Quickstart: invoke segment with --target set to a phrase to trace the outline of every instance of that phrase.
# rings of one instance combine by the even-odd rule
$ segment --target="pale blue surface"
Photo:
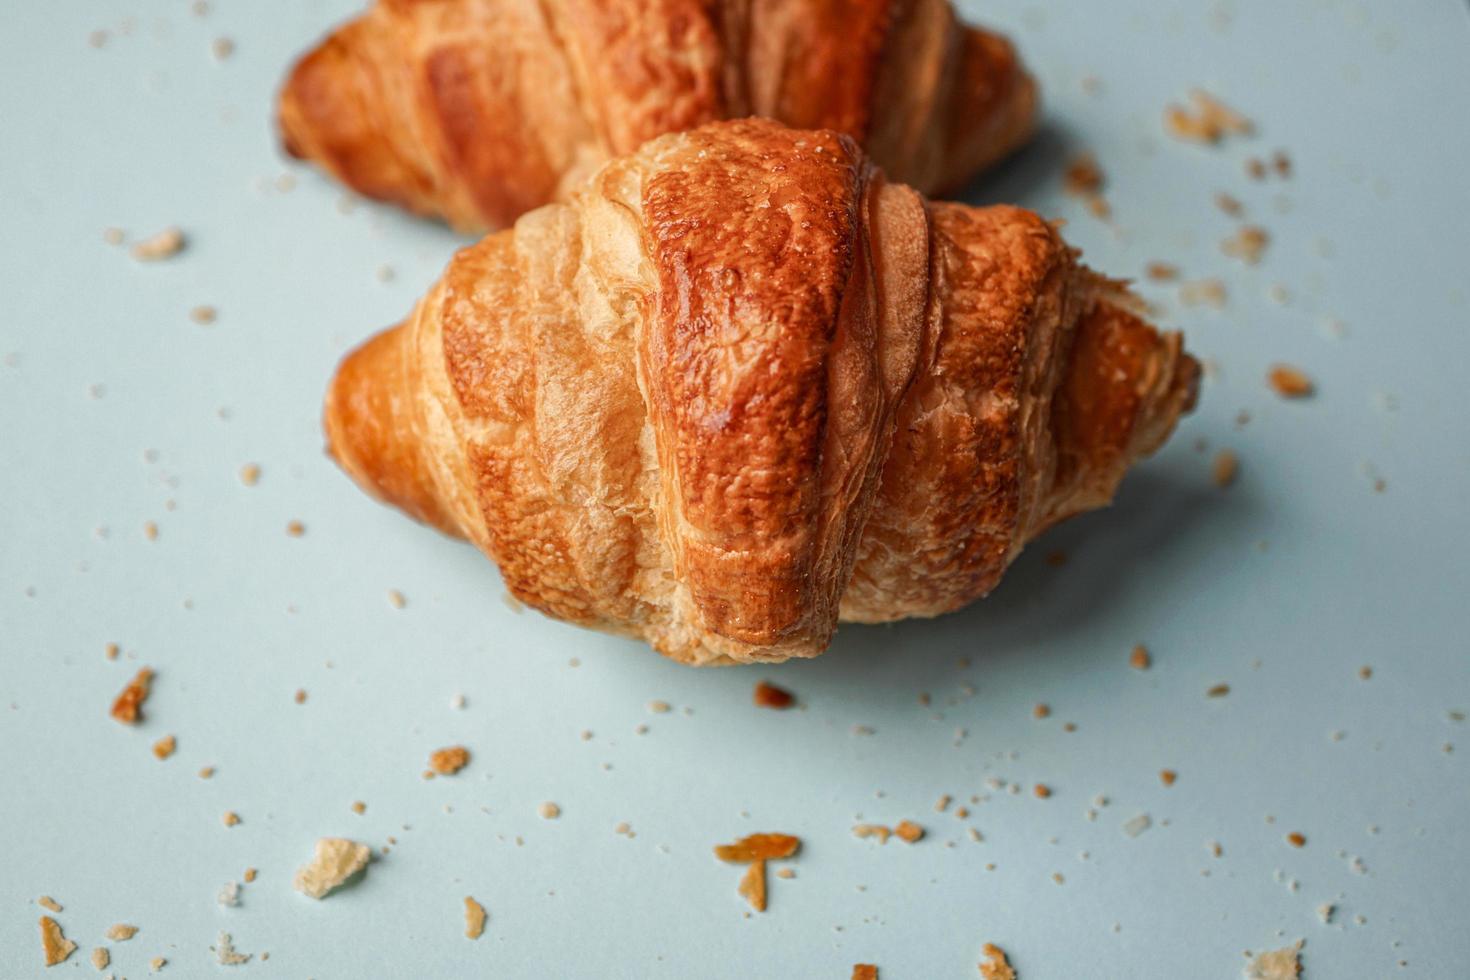
[[[509,610],[493,568],[478,556],[368,501],[321,454],[319,393],[346,347],[404,314],[456,245],[448,232],[367,204],[339,215],[337,188],[277,154],[269,123],[271,93],[288,60],[355,3],[220,0],[203,20],[173,3],[8,3],[0,36],[0,275],[6,306],[0,334],[0,646],[0,978],[41,976],[34,898],[50,893],[81,952],[53,974],[73,976],[113,921],[142,926],[132,943],[112,944],[117,975],[140,978],[153,955],[172,961],[164,976],[211,976],[216,933],[271,959],[238,969],[242,977],[846,977],[854,961],[879,963],[885,980],[971,976],[983,941],[1004,945],[1025,978],[1235,977],[1242,953],[1305,937],[1309,978],[1465,976],[1467,835],[1466,730],[1448,712],[1468,709],[1470,419],[1463,380],[1470,355],[1470,15],[1457,0],[1245,2],[984,3],[986,21],[1013,31],[1047,90],[1047,130],[1036,147],[976,192],[1058,214],[1095,266],[1126,276],[1161,258],[1230,283],[1227,311],[1180,310],[1171,289],[1143,287],[1218,372],[1171,446],[1129,479],[1117,508],[1067,525],[1024,556],[993,599],[939,622],[843,631],[823,659],[769,670],[690,671],[639,647]],[[804,839],[795,881],[773,880],[770,912],[748,919],[710,845],[755,830],[786,830]],[[291,891],[290,876],[321,834],[400,843],[358,886],[317,904]],[[1206,151],[1164,137],[1160,110],[1200,84],[1257,119],[1260,138]],[[1078,148],[1095,150],[1107,173],[1116,232],[1060,193],[1060,169]],[[1249,270],[1217,250],[1234,225],[1210,204],[1218,190],[1234,192],[1273,236],[1265,262]],[[176,222],[191,242],[176,261],[142,266],[100,238],[112,224],[139,238]],[[130,732],[107,718],[108,702],[142,663],[160,671],[145,726]],[[1283,404],[1262,383],[1276,360],[1300,363],[1321,385],[1314,401]],[[919,846],[853,840],[852,823],[909,817],[931,829]],[[750,685],[763,676],[794,688],[807,710],[777,715],[750,707]],[[460,741],[476,755],[458,779],[420,780],[427,752]],[[1241,163],[1282,146],[1293,156],[1294,180],[1249,183]],[[984,844],[931,806],[940,794],[991,796],[970,809]],[[1241,480],[1227,492],[1210,485],[1209,456],[1226,445],[1241,454]],[[472,893],[491,910],[484,939],[463,940],[460,900]],[[249,865],[261,870],[235,910],[218,907],[215,892]],[[1128,670],[1128,650],[1142,640],[1156,654],[1152,672]],[[186,314],[200,302],[219,306],[219,323],[200,328]],[[239,44],[229,61],[214,62],[208,41],[224,34]],[[158,763],[148,744],[172,731],[179,753]],[[1140,811],[1155,825],[1133,840],[1119,826]],[[986,788],[990,776],[1021,782],[1019,797]],[[249,460],[265,469],[255,489],[236,477]],[[1096,793],[1112,800],[1093,823],[1083,815]],[[541,800],[562,805],[558,822],[536,817]],[[1316,920],[1324,901],[1341,906],[1334,926]],[[287,194],[270,185],[288,171],[301,182]]]

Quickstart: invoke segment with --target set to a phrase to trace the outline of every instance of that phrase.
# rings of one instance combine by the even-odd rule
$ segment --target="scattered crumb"
[[[758,707],[782,710],[791,707],[795,702],[795,697],[787,690],[763,680],[756,684],[753,690],[753,703]]]
[[[1099,218],[1107,218],[1110,213],[1110,207],[1100,193],[1107,179],[1092,153],[1083,153],[1073,159],[1064,174],[1064,190],[1070,195],[1082,198],[1092,213]]]
[[[159,534],[159,530],[155,521],[146,521],[143,526],[144,535],[149,541],[157,540]]]
[[[299,520],[290,520],[286,527],[286,532],[289,536],[296,537],[300,537],[304,535],[305,531],[305,526],[303,522]]]
[[[211,42],[211,53],[218,60],[224,60],[229,58],[235,51],[235,42],[231,39],[227,37],[218,37]]]
[[[470,760],[470,755],[468,750],[462,746],[453,746],[434,751],[430,757],[429,764],[433,772],[443,775],[451,775],[457,773],[467,765]]]
[[[461,693],[457,693],[450,698],[450,708],[457,710],[463,710],[467,702],[466,696]]]
[[[1042,703],[1038,703],[1033,707],[1032,712],[1033,718],[1038,719],[1043,719],[1049,717],[1051,713],[1049,705]]]
[[[1047,799],[1052,795],[1052,791],[1048,785],[1037,783],[1033,788],[1033,792],[1036,798],[1041,799]]]
[[[795,836],[776,833],[758,833],[742,838],[733,844],[717,845],[714,849],[714,854],[719,860],[729,863],[746,863],[758,860],[771,860],[789,858],[796,853],[800,845],[800,840]]]
[[[135,243],[131,250],[132,257],[139,261],[159,261],[175,256],[185,248],[185,236],[179,228],[171,226],[152,236]]]
[[[104,229],[102,237],[105,243],[109,245],[116,246],[121,245],[125,239],[125,234],[121,228],[113,227],[109,227]]]
[[[42,916],[39,920],[44,961],[46,966],[53,966],[66,960],[76,948],[76,943],[65,937],[59,923],[49,916]]]
[[[1269,233],[1259,226],[1247,225],[1241,227],[1231,236],[1221,242],[1221,252],[1227,256],[1240,259],[1250,265],[1258,264],[1270,242]]]
[[[1224,104],[1203,90],[1195,89],[1190,94],[1193,110],[1173,104],[1167,107],[1164,118],[1166,130],[1176,138],[1187,141],[1212,144],[1217,144],[1227,135],[1249,136],[1255,128],[1249,119]]]
[[[298,705],[305,704],[308,699],[308,692],[304,689],[298,688],[293,696],[294,703]]]
[[[44,895],[37,899],[37,904],[46,909],[54,913],[62,913],[63,907],[49,896]]]
[[[247,883],[251,883],[255,881],[258,875],[258,870],[252,867],[245,869],[242,878]]]
[[[1299,939],[1294,945],[1264,953],[1251,959],[1244,971],[1245,980],[1296,980],[1301,974],[1301,967],[1299,955],[1303,942]]]
[[[874,965],[870,964],[855,964],[852,969],[851,980],[879,980],[878,968]]]
[[[215,307],[208,305],[198,305],[191,309],[189,315],[191,320],[197,324],[202,325],[209,325],[214,323],[217,318],[217,311]]]
[[[1182,283],[1179,290],[1180,302],[1187,306],[1206,305],[1221,310],[1227,303],[1227,290],[1223,281],[1217,278],[1209,278]]]
[[[111,708],[111,717],[124,724],[136,724],[143,719],[142,707],[149,695],[154,672],[146,667],[139,670],[134,677],[115,700]]]
[[[104,947],[95,947],[92,952],[90,958],[92,964],[97,971],[105,970],[109,965],[111,961],[109,951]]]
[[[767,909],[766,860],[756,860],[749,865],[738,886],[738,894],[747,899],[752,908],[758,912],[763,912]]]
[[[1230,692],[1230,685],[1225,683],[1220,683],[1209,688],[1205,695],[1210,698],[1221,698],[1227,696]]]
[[[1217,208],[1228,216],[1237,218],[1242,216],[1244,212],[1244,206],[1240,201],[1228,193],[1221,192],[1216,195],[1214,200]]]
[[[1125,835],[1134,839],[1152,826],[1151,817],[1147,814],[1141,812],[1123,823],[1122,830]]]
[[[948,809],[952,801],[951,795],[947,794],[942,794],[936,802],[934,808],[936,812],[943,812]]]
[[[168,758],[176,751],[176,737],[171,734],[158,739],[152,746],[152,751],[156,758],[163,760]]]
[[[1162,783],[1165,787],[1170,787],[1174,785],[1177,780],[1177,772],[1170,769],[1165,769],[1160,771],[1159,776]]]
[[[892,832],[887,826],[874,824],[858,824],[853,827],[852,832],[854,836],[860,839],[865,839],[869,837],[878,837],[880,843],[885,843]]]
[[[796,877],[796,873],[794,869],[788,868],[781,868],[776,873],[777,877],[788,880]]]
[[[1172,264],[1161,262],[1151,262],[1146,267],[1145,274],[1148,279],[1157,282],[1171,282],[1177,280],[1180,274],[1179,268]]]
[[[387,595],[387,597],[390,605],[397,609],[402,609],[406,607],[406,598],[401,591],[394,589],[389,589]]]
[[[1286,841],[1292,846],[1296,848],[1301,848],[1305,846],[1307,842],[1306,837],[1302,834],[1298,832],[1291,832],[1286,835]]]
[[[660,700],[649,701],[647,706],[648,710],[653,713],[662,714],[667,713],[671,710],[671,706],[668,702]]]
[[[1267,376],[1268,384],[1281,398],[1296,399],[1308,397],[1314,393],[1315,387],[1310,377],[1298,369],[1287,365],[1279,364],[1272,367]]]
[[[106,645],[104,650],[105,656],[108,660],[116,660],[120,653],[120,646],[116,643],[111,642]]]
[[[224,907],[237,907],[240,903],[240,885],[231,880],[221,887],[216,896],[217,904]]]
[[[1325,903],[1317,907],[1317,914],[1320,920],[1324,925],[1332,922],[1336,912],[1336,905],[1332,903]]]
[[[168,962],[166,958],[162,957],[154,957],[149,964],[151,972],[159,972]]]
[[[241,482],[246,486],[252,487],[258,484],[262,471],[260,465],[253,463],[247,463],[241,467],[239,474]]]
[[[227,827],[232,827],[238,825],[241,821],[240,815],[233,811],[226,811],[222,817],[223,824]]]
[[[915,823],[906,819],[901,821],[894,827],[893,832],[895,836],[907,843],[914,843],[921,839],[925,833],[924,829]]]
[[[370,849],[365,845],[344,838],[321,838],[316,843],[313,859],[297,870],[293,883],[296,890],[315,899],[321,900],[367,866],[370,856]]]
[[[1245,167],[1247,175],[1253,180],[1260,181],[1264,180],[1268,176],[1268,171],[1265,163],[1258,158],[1252,157],[1246,161]]]
[[[986,943],[982,948],[982,954],[986,959],[977,965],[983,980],[1016,980],[1017,976],[1013,968],[1009,963],[1007,954],[1000,948],[990,943]]]
[[[204,766],[198,772],[198,777],[202,779],[208,779],[212,778],[216,771],[215,766]]]
[[[541,818],[549,820],[558,818],[561,813],[559,805],[550,801],[539,804],[538,813]]]
[[[1146,670],[1150,668],[1151,664],[1151,656],[1147,648],[1144,645],[1140,644],[1135,646],[1131,652],[1129,662],[1130,667],[1136,670]]]
[[[1358,675],[1362,680],[1369,680],[1373,675],[1373,670],[1371,666],[1366,665],[1359,668]]]
[[[466,896],[464,900],[465,932],[465,937],[472,940],[480,938],[483,933],[487,917],[487,913],[484,907],[472,897]]]
[[[360,815],[366,812],[366,804],[362,801],[354,801],[351,805],[351,810],[355,813]]]
[[[1233,484],[1238,474],[1239,466],[1238,458],[1233,451],[1226,449],[1218,452],[1214,458],[1211,471],[1213,481],[1217,487],[1224,488]]]
[[[243,965],[251,959],[251,954],[243,954],[236,951],[230,934],[226,932],[219,932],[214,949],[218,964],[227,966]]]

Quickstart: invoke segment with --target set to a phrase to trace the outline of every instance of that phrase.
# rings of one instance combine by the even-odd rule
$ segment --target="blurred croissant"
[[[337,30],[295,66],[281,93],[278,118],[288,152],[319,164],[359,193],[443,218],[462,229],[503,229],[524,212],[564,197],[610,157],[632,152],[649,138],[715,121],[756,114],[799,127],[837,129],[858,138],[887,173],[928,193],[956,189],[977,171],[1019,146],[1033,131],[1037,91],[1006,39],[961,25],[945,0],[380,0],[367,13]]]
[[[1159,447],[1195,398],[1199,370],[1175,333],[1162,335],[1136,316],[1125,288],[1086,269],[1047,222],[1023,209],[938,203],[884,177],[847,136],[746,119],[662,137],[605,167],[565,203],[544,207],[460,253],[406,322],[380,334],[344,359],[325,401],[330,453],[365,490],[446,532],[470,539],[496,561],[512,595],[560,620],[640,637],[669,657],[695,664],[815,656],[828,645],[837,621],[878,622],[950,612],[989,592],[1027,541],[1069,515],[1107,504],[1128,465]]]

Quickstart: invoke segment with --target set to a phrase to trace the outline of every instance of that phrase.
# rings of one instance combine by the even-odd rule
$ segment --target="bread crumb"
[[[1136,670],[1148,670],[1151,666],[1151,656],[1147,648],[1143,644],[1138,644],[1132,649],[1129,660],[1130,667]]]
[[[1224,282],[1217,278],[1210,278],[1182,283],[1179,290],[1180,302],[1187,306],[1197,306],[1204,305],[1219,309],[1223,308],[1227,301],[1227,291]]]
[[[907,843],[915,843],[925,835],[924,829],[915,823],[906,819],[901,821],[894,827],[893,832],[895,836]]]
[[[789,858],[799,849],[800,841],[796,836],[776,833],[758,833],[742,838],[733,844],[717,845],[714,849],[714,854],[719,860],[729,863],[746,863],[758,860],[769,860]]]
[[[179,228],[171,226],[154,235],[135,243],[131,250],[132,257],[139,261],[157,261],[170,258],[182,251],[186,243],[185,236]]]
[[[983,980],[1016,980],[1017,975],[1009,963],[1007,954],[1000,948],[991,943],[986,943],[982,948],[982,954],[986,959],[977,965]]]
[[[144,522],[143,529],[144,535],[146,539],[152,541],[157,540],[159,533],[159,529],[157,523],[151,520]]]
[[[1033,788],[1033,792],[1036,798],[1041,799],[1047,799],[1052,795],[1052,791],[1048,785],[1037,783]]]
[[[406,607],[406,598],[401,591],[394,589],[389,589],[387,595],[390,605],[397,609],[402,609]]]
[[[197,774],[200,779],[208,779],[212,778],[216,771],[215,766],[205,766],[200,769]]]
[[[1235,453],[1230,450],[1226,449],[1218,452],[1214,458],[1211,470],[1213,483],[1218,487],[1225,488],[1234,483],[1238,473],[1239,467],[1238,459]]]
[[[1244,972],[1245,980],[1295,980],[1302,974],[1299,954],[1304,942],[1298,940],[1294,945],[1261,954],[1253,958],[1247,965]]]
[[[1336,912],[1336,906],[1332,903],[1325,903],[1317,907],[1317,913],[1320,920],[1323,924],[1331,924]]]
[[[1125,835],[1131,838],[1135,838],[1151,827],[1152,823],[1150,815],[1144,813],[1139,813],[1122,824],[1122,830]]]
[[[482,936],[487,918],[487,913],[484,907],[472,897],[466,896],[464,899],[465,937],[472,940],[478,939]]]
[[[244,954],[237,952],[233,946],[233,941],[230,934],[222,931],[218,935],[215,947],[212,947],[216,954],[217,961],[220,965],[235,966],[244,964],[252,958],[252,954]]]
[[[189,315],[191,320],[195,323],[201,325],[209,325],[214,323],[217,318],[217,311],[215,307],[208,305],[198,305],[191,309]]]
[[[777,877],[788,880],[796,877],[796,873],[794,869],[788,868],[781,868],[776,873]]]
[[[1210,698],[1221,698],[1229,695],[1231,689],[1229,684],[1224,683],[1220,683],[1209,688],[1205,695]]]
[[[1291,832],[1286,835],[1286,842],[1296,848],[1302,848],[1306,845],[1307,841],[1305,836],[1299,832]]]
[[[651,712],[661,714],[667,713],[671,710],[671,706],[668,702],[660,700],[649,701],[647,708]]]
[[[540,804],[538,808],[538,815],[543,819],[551,820],[556,819],[560,816],[561,812],[559,805],[553,802],[548,801]]]
[[[756,684],[753,690],[753,703],[758,707],[780,710],[790,708],[795,702],[795,697],[787,690],[763,680]]]
[[[320,838],[315,845],[315,852],[312,860],[297,870],[292,884],[296,890],[315,899],[322,899],[366,867],[370,858],[370,849],[365,845],[344,838]]]
[[[76,943],[65,937],[59,923],[49,916],[41,916],[39,922],[44,962],[49,967],[65,961],[76,949]]]
[[[936,802],[934,808],[936,812],[943,812],[948,809],[952,801],[951,794],[942,794]]]
[[[163,957],[154,957],[149,964],[151,972],[157,972],[161,971],[168,961]]]
[[[1037,703],[1032,710],[1032,716],[1036,719],[1043,719],[1048,717],[1052,713],[1049,705],[1042,703]]]
[[[1300,370],[1289,365],[1277,364],[1272,367],[1267,376],[1268,385],[1280,396],[1289,399],[1297,399],[1309,397],[1315,392],[1315,386],[1310,377]]]
[[[286,532],[289,536],[296,537],[300,537],[304,535],[306,529],[304,523],[299,520],[290,520],[286,527]]]
[[[246,868],[243,874],[243,880],[247,883],[253,883],[256,879],[258,875],[258,870],[252,867],[250,868]]]
[[[1373,667],[1365,665],[1359,668],[1358,673],[1359,678],[1363,680],[1371,679],[1373,675]]]
[[[295,704],[300,705],[305,704],[308,699],[308,692],[304,689],[297,688],[293,696],[293,700]]]
[[[1165,787],[1170,787],[1174,785],[1177,780],[1177,772],[1169,769],[1160,770],[1159,776],[1162,783]]]
[[[851,980],[879,980],[878,968],[874,965],[870,964],[855,964],[852,969]]]
[[[738,893],[747,900],[753,909],[758,912],[763,912],[767,909],[766,861],[762,859],[754,861],[749,865],[738,886]]]
[[[235,42],[231,39],[227,37],[217,37],[211,43],[211,53],[216,60],[226,60],[234,53],[235,47]]]
[[[111,642],[106,644],[103,652],[107,660],[116,660],[120,653],[120,647],[116,642]]]
[[[1259,226],[1247,225],[1241,227],[1233,235],[1221,242],[1221,252],[1227,256],[1240,259],[1250,265],[1258,264],[1270,241],[1269,233]]]
[[[152,751],[156,758],[163,761],[173,755],[176,749],[176,740],[175,736],[170,734],[159,739],[152,745]]]
[[[853,835],[860,839],[875,837],[879,839],[880,844],[885,844],[892,832],[888,826],[874,824],[857,824],[852,829]]]
[[[241,823],[241,818],[235,811],[226,811],[222,817],[223,824],[227,827],[232,827]]]
[[[366,804],[362,801],[354,801],[351,805],[351,810],[355,813],[360,815],[366,812]]]
[[[1073,159],[1064,174],[1064,190],[1070,195],[1082,198],[1092,213],[1099,218],[1107,218],[1111,212],[1108,204],[1101,194],[1106,178],[1094,155],[1090,153],[1082,153]]]
[[[1244,206],[1238,199],[1227,193],[1221,192],[1216,194],[1214,201],[1217,208],[1223,213],[1230,217],[1239,218],[1244,214]]]
[[[62,913],[63,907],[51,897],[43,894],[37,901],[38,905],[54,913]]]
[[[443,775],[451,775],[457,773],[467,765],[470,760],[470,755],[468,750],[462,746],[453,746],[434,751],[430,756],[429,765],[433,772]]]
[[[146,667],[139,670],[134,677],[115,700],[111,708],[111,717],[124,724],[136,724],[143,719],[142,707],[149,695],[154,672]]]
[[[97,971],[105,970],[109,965],[111,961],[109,951],[104,947],[95,947],[92,951],[90,958],[92,964]]]
[[[1195,89],[1190,94],[1193,110],[1174,104],[1167,107],[1165,113],[1165,127],[1170,134],[1181,140],[1217,145],[1227,135],[1249,136],[1255,129],[1250,120],[1203,90]]]
[[[216,898],[217,904],[224,907],[237,907],[240,903],[240,885],[233,880],[223,885],[217,893]]]
[[[121,228],[113,227],[108,227],[104,229],[102,236],[105,243],[112,246],[117,246],[122,244],[125,239],[125,233]]]
[[[243,484],[248,487],[252,487],[257,485],[261,476],[262,470],[259,464],[251,463],[247,463],[240,468],[239,475],[240,479]]]
[[[1179,268],[1172,264],[1161,262],[1150,262],[1145,269],[1145,274],[1148,279],[1157,282],[1171,282],[1177,280],[1180,274]]]

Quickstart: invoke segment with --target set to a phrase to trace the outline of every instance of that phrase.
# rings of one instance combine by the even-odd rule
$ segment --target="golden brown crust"
[[[1026,542],[1059,519],[1107,503],[1128,465],[1157,448],[1192,404],[1199,371],[1175,335],[1160,335],[1132,313],[1125,289],[1085,269],[1049,224],[1028,211],[931,203],[876,171],[847,137],[747,119],[661,138],[605,167],[567,204],[542,208],[458,255],[410,320],[348,356],[327,398],[327,427],[334,456],[364,487],[427,521],[471,539],[495,559],[513,596],[558,618],[642,637],[668,656],[694,663],[776,660],[822,652],[838,620],[879,621],[949,612],[989,592]]]
[[[380,0],[368,12],[334,32],[295,66],[281,91],[278,119],[287,151],[317,163],[358,192],[425,214],[439,214],[460,228],[504,228],[526,210],[560,198],[609,157],[631,153],[647,139],[718,120],[754,115],[776,118],[798,128],[830,128],[855,136],[890,175],[927,191],[956,186],[1026,140],[1037,112],[1035,88],[1007,40],[961,24],[946,0],[548,0]]]

